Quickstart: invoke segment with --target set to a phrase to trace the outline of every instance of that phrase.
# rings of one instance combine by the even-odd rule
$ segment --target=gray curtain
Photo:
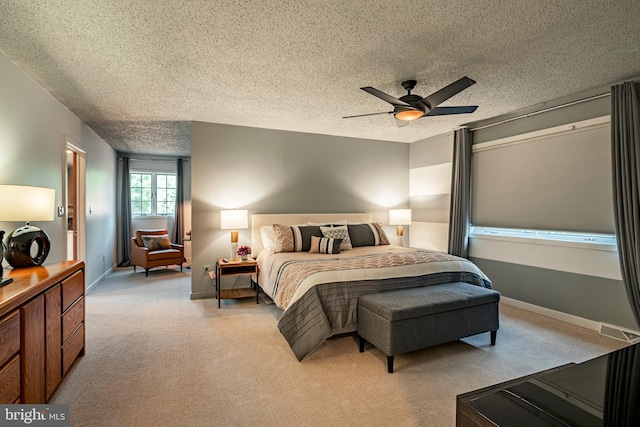
[[[611,87],[611,134],[614,214],[617,244],[621,270],[628,297],[636,322],[640,327],[640,185],[640,101],[638,95],[638,85],[633,82],[627,82]]]
[[[470,222],[470,200],[471,176],[472,134],[469,129],[464,128],[456,130],[454,136],[454,145],[450,207],[449,222],[448,253],[454,255],[466,258],[468,254],[468,242]]]
[[[640,346],[635,345],[613,352],[608,356],[603,421],[603,425],[609,427],[636,427],[640,425]]]
[[[178,244],[183,244],[184,232],[184,201],[183,178],[183,159],[177,159],[177,184],[176,203],[174,223],[172,234],[172,242]]]
[[[132,228],[131,204],[129,166],[129,157],[122,157],[121,188],[120,218],[121,230],[120,236],[121,250],[120,259],[118,265],[122,267],[131,265],[131,248]]]

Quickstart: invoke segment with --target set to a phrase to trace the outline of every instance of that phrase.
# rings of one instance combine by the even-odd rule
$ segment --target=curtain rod
[[[551,111],[573,105],[576,105],[585,102],[605,97],[610,96],[610,92],[605,93],[593,96],[579,100],[559,105],[534,112],[511,118],[507,119],[501,121],[470,129],[470,131],[475,131],[484,129],[498,125],[524,118],[527,118],[539,114]]]

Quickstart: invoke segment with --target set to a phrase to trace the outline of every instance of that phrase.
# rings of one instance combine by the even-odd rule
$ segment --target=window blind
[[[472,202],[471,223],[476,226],[604,233],[614,233],[610,141],[610,122],[602,124],[496,145],[485,143],[474,148],[472,163]]]

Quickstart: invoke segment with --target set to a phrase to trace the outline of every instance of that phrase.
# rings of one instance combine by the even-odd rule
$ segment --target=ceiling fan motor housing
[[[399,98],[400,100],[409,104],[415,108],[417,109],[424,110],[426,106],[427,105],[422,106],[424,105],[417,104],[424,100],[423,99],[423,98],[417,95],[408,94],[403,96]]]
[[[414,88],[417,83],[417,81],[415,80],[407,80],[402,82],[402,87],[406,90],[410,92]]]

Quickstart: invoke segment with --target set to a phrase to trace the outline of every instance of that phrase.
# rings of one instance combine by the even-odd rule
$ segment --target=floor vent
[[[624,341],[629,343],[633,343],[640,342],[640,334],[626,330],[623,330],[619,328],[604,324],[601,324],[600,333],[607,336]]]

